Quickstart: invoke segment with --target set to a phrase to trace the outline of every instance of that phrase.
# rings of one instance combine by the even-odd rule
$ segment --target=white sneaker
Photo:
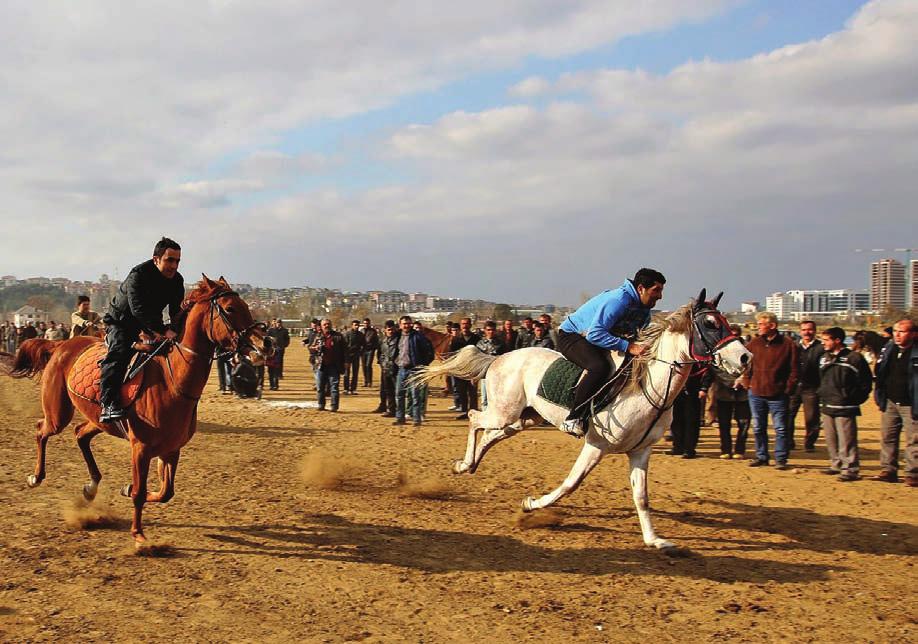
[[[581,439],[585,434],[583,427],[583,423],[581,419],[570,419],[563,421],[561,428],[564,432]]]

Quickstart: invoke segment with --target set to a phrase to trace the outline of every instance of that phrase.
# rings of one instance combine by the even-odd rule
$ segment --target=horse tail
[[[54,341],[37,338],[24,341],[19,348],[9,369],[8,375],[15,378],[31,377],[42,372],[57,348],[61,345],[63,341]]]
[[[484,377],[488,369],[497,357],[483,353],[474,346],[466,346],[441,363],[424,367],[418,370],[416,374],[412,376],[412,380],[419,384],[425,384],[440,376],[450,375],[465,380],[478,380]]]

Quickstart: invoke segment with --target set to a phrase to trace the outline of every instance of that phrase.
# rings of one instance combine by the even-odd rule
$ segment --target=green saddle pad
[[[560,357],[551,364],[543,376],[539,386],[537,394],[540,398],[569,410],[573,407],[577,384],[583,371],[580,367],[564,358]],[[591,405],[585,406],[582,414],[586,415],[590,406],[596,411],[609,405],[615,398],[621,390],[627,377],[626,373],[619,373],[617,379],[617,383],[606,387],[599,396],[594,399]],[[627,362],[623,369],[630,371],[630,363]]]
[[[583,371],[580,367],[564,358],[560,357],[551,364],[543,376],[538,389],[538,396],[554,404],[570,409],[573,405],[576,385]]]

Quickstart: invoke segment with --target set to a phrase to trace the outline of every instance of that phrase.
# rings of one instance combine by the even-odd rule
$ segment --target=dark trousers
[[[701,413],[701,404],[697,390],[684,390],[677,398],[673,408],[673,415],[671,431],[673,437],[672,450],[674,454],[695,455],[700,433]]]
[[[344,366],[344,392],[355,393],[358,385],[358,377],[361,359],[359,355],[351,357],[350,356]]]
[[[230,387],[228,373],[228,359],[219,358],[215,361],[218,378],[219,391],[225,391]]]
[[[283,369],[285,353],[285,348],[276,348],[275,353],[276,359],[279,365],[278,368],[278,377],[283,379]]]
[[[396,414],[396,392],[395,375],[390,369],[381,369],[380,386],[380,407],[387,413]]]
[[[279,387],[280,371],[280,367],[268,367],[269,388],[272,390],[277,390]]]
[[[472,409],[477,409],[477,389],[471,381],[455,378],[453,379],[454,395],[454,401],[458,410],[462,413],[466,413]]]
[[[364,387],[372,387],[373,379],[373,359],[375,354],[375,350],[370,351],[366,351],[362,354],[361,359],[362,368],[364,383]]]
[[[745,452],[751,416],[748,401],[717,400],[717,416],[720,440],[720,450],[722,454],[744,454]],[[737,429],[735,443],[731,439],[731,420],[736,420]]]
[[[805,426],[804,445],[805,449],[813,449],[819,436],[821,423],[818,390],[798,388],[797,392],[790,397],[789,404],[789,436],[792,450],[795,446],[795,421],[798,412],[802,405],[804,412],[804,420]]]
[[[107,326],[105,340],[108,350],[106,355],[101,362],[100,389],[100,398],[103,405],[120,407],[120,388],[123,382],[130,362],[135,352],[132,347],[133,343],[137,340],[137,333],[128,331],[116,326]]]
[[[587,371],[577,386],[573,406],[567,418],[572,419],[584,416],[587,410],[584,405],[611,377],[613,367],[610,358],[609,351],[592,344],[579,334],[558,330],[558,349],[563,356],[578,366]]]

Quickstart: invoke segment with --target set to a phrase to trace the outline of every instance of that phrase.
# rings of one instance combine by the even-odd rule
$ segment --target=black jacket
[[[860,415],[860,405],[869,398],[872,387],[872,375],[868,364],[860,353],[844,348],[837,354],[824,353],[820,361],[820,378],[819,395],[821,412],[831,417],[852,417]]]
[[[345,362],[346,342],[343,336],[338,331],[330,331],[331,343],[329,347],[325,334],[318,333],[309,348],[310,354],[314,356],[316,365],[321,369],[335,369],[340,372],[344,369]]]
[[[280,349],[284,349],[288,347],[290,343],[290,337],[289,330],[285,327],[271,327],[267,332],[268,336],[275,340],[276,347]]]
[[[808,348],[804,348],[802,344],[798,343],[798,381],[800,389],[813,390],[818,389],[820,384],[820,360],[825,351],[821,342],[815,340]]]
[[[528,330],[524,327],[520,327],[517,332],[516,342],[514,348],[514,349],[527,348],[534,345],[535,337],[534,332]]]
[[[170,319],[173,325],[177,322],[184,293],[184,280],[178,272],[173,279],[167,279],[156,267],[152,258],[134,267],[122,283],[118,291],[111,301],[110,308],[103,319],[106,325],[118,326],[133,334],[143,332],[164,334],[166,327],[162,320],[162,311],[168,306]]]
[[[353,328],[348,330],[344,336],[347,344],[347,357],[349,360],[360,356],[363,352],[366,343],[366,339],[362,331]]]
[[[461,332],[452,338],[449,348],[450,352],[455,352],[467,346],[473,346],[477,344],[481,338],[481,336],[472,330],[468,337],[464,337]]]
[[[885,411],[887,406],[887,382],[889,375],[891,361],[899,353],[899,348],[891,339],[882,351],[876,366],[876,382],[875,399],[881,411]],[[913,344],[910,350],[908,377],[908,387],[911,397],[911,403],[912,419],[918,420],[918,344]]]
[[[398,351],[398,346],[400,335],[396,333],[389,337],[383,335],[380,339],[380,344],[378,354],[378,362],[382,371],[391,374],[397,371],[395,361]]]

